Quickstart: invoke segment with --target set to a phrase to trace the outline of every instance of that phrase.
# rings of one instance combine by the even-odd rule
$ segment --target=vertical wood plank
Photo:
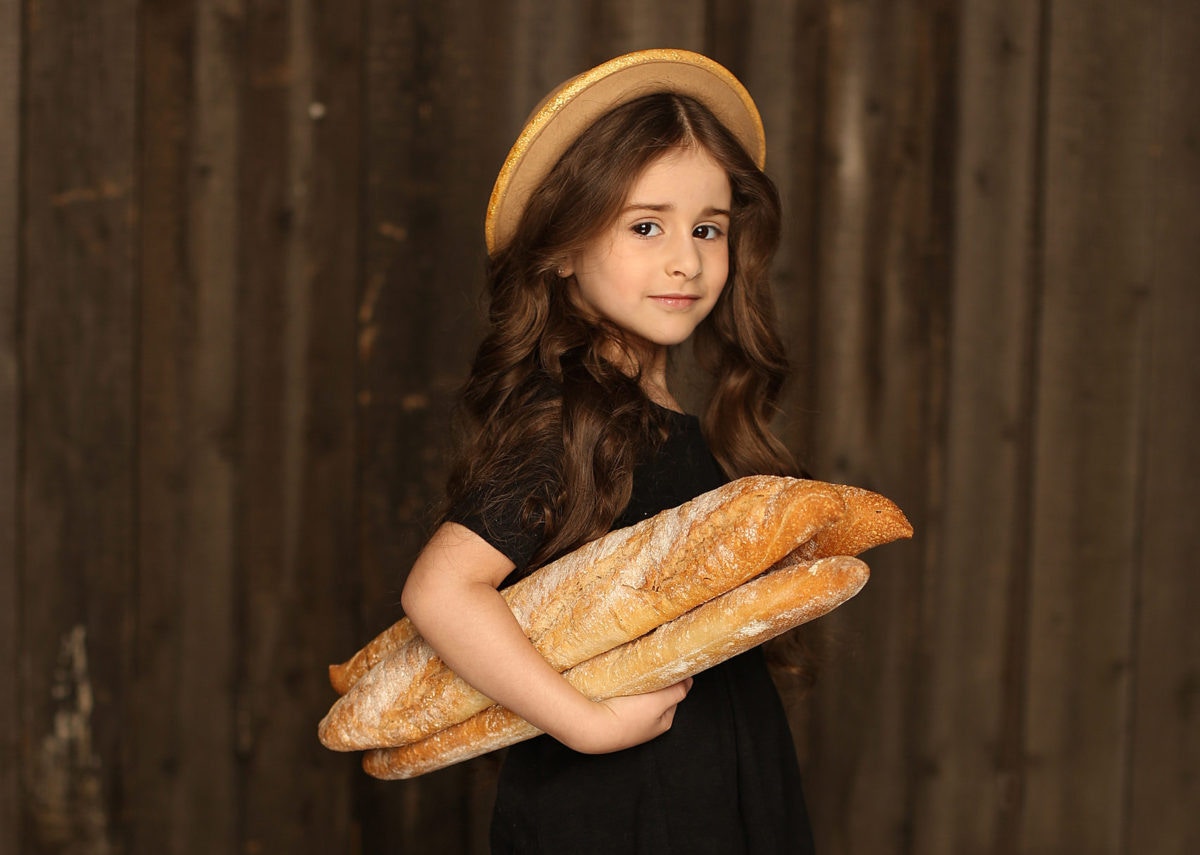
[[[186,421],[182,452],[187,455],[187,494],[181,498],[181,539],[176,557],[180,564],[179,667],[183,672],[176,701],[182,738],[179,745],[180,781],[172,797],[172,842],[181,851],[198,853],[236,846],[241,807],[236,786],[234,663],[240,654],[235,624],[237,557],[236,549],[237,415],[236,329],[240,238],[238,223],[240,118],[238,84],[244,72],[240,38],[243,18],[242,0],[215,0],[195,6],[194,39],[186,211],[187,275],[193,293],[189,331],[180,335],[193,346],[190,374],[182,378],[186,396],[179,401]]]
[[[238,316],[241,430],[237,544],[241,569],[237,616],[242,644],[237,739],[242,760],[241,849],[248,851],[345,851],[351,838],[349,765],[316,742],[315,725],[332,700],[323,667],[349,638],[349,616],[335,608],[338,580],[353,564],[353,386],[345,382],[353,373],[356,262],[355,235],[359,227],[355,160],[359,132],[358,17],[353,6],[338,7],[339,20],[309,0],[280,0],[246,6],[244,38],[246,72],[241,107],[240,185],[242,189],[240,272],[242,283]],[[350,160],[318,165],[317,154],[330,150]],[[338,167],[351,170],[346,183]]]
[[[937,541],[941,448],[948,301],[953,119],[952,49],[956,25],[951,4],[834,3],[830,8],[822,156],[817,313],[810,334],[818,336],[818,377],[815,389],[814,475],[873,487],[894,498],[909,513],[919,534],[919,541],[870,556],[874,577],[864,592],[825,621],[837,641],[825,654],[836,663],[824,672],[815,692],[809,782],[815,815],[830,818],[817,845],[830,852],[908,852],[913,838],[915,741],[923,722],[922,700],[916,689],[924,612],[922,586]]]
[[[181,562],[179,622],[179,667],[185,671],[176,700],[181,731],[188,734],[178,745],[182,775],[172,801],[174,843],[185,853],[234,847],[241,810],[236,787],[234,664],[240,651],[235,630],[237,556],[236,552],[237,412],[236,329],[240,238],[237,218],[239,185],[237,153],[240,139],[238,84],[244,71],[240,38],[243,15],[241,0],[220,0],[196,6],[191,134],[188,154],[187,275],[194,291],[190,332],[183,337],[193,345],[192,375],[184,377],[187,397],[178,403],[185,408],[188,493],[180,510],[187,513],[176,558]]]
[[[365,91],[362,83],[365,54],[364,9],[362,0],[349,0],[339,4],[313,3],[304,36],[312,41],[312,88],[307,102],[296,105],[312,119],[311,164],[307,181],[308,227],[304,239],[306,257],[299,260],[295,274],[310,301],[314,322],[304,356],[308,369],[305,471],[300,552],[304,578],[300,608],[293,617],[299,635],[310,638],[307,649],[316,661],[334,662],[358,645],[360,578],[357,572],[357,395],[358,315],[365,227],[363,169]],[[328,812],[324,839],[330,850],[351,851],[360,844],[353,801],[362,772],[355,757],[334,757],[312,738],[312,728],[334,698],[323,672],[310,673],[310,661],[296,663],[316,680],[306,684],[304,714],[298,722],[298,735],[307,736],[306,752],[316,752],[317,788],[302,809]],[[282,761],[286,764],[290,746],[284,744]]]
[[[228,0],[216,3],[150,4],[144,12],[142,295],[140,474],[142,500],[139,535],[142,572],[139,586],[137,683],[132,720],[140,737],[131,772],[138,807],[130,816],[131,851],[194,853],[236,850],[239,816],[234,730],[234,662],[238,654],[234,620],[234,552],[236,391],[235,350],[238,239],[236,210],[240,2]]]
[[[138,852],[180,852],[182,848],[171,830],[180,819],[172,810],[180,776],[192,771],[180,762],[185,741],[195,735],[179,730],[179,687],[191,672],[180,656],[182,576],[207,569],[186,566],[188,455],[189,379],[194,359],[194,297],[187,256],[188,142],[191,132],[191,92],[194,4],[150,3],[143,7],[141,128],[143,137],[140,209],[140,315],[138,465],[140,503],[138,524],[140,573],[138,579],[134,664],[135,680],[131,688],[131,722],[139,737],[128,761],[130,786],[138,808],[130,817],[131,848]]]
[[[15,851],[21,848],[20,797],[20,717],[22,689],[17,669],[11,665],[18,661],[20,631],[19,624],[19,582],[22,560],[19,544],[21,488],[20,446],[21,410],[21,369],[18,309],[20,302],[19,218],[20,214],[19,172],[21,127],[20,104],[22,41],[23,32],[20,0],[0,0],[0,188],[9,188],[0,199],[0,663],[0,695],[9,701],[0,707],[0,824]]]
[[[927,598],[926,664],[921,677],[928,721],[919,766],[915,852],[947,853],[994,851],[1019,807],[1019,758],[1005,756],[1002,746],[1020,743],[1022,672],[1006,674],[1007,637],[1023,630],[1027,531],[1025,478],[1030,463],[1028,403],[1031,395],[1028,358],[1034,332],[1030,233],[1035,205],[1039,13],[1035,4],[978,3],[965,6],[959,46],[959,146],[956,177],[953,316],[951,325],[944,524]]]
[[[280,828],[277,819],[302,797],[303,772],[279,779],[275,740],[290,734],[295,705],[285,710],[278,677],[293,668],[294,643],[286,634],[299,591],[292,537],[295,533],[296,462],[293,455],[301,427],[295,409],[299,387],[304,383],[303,368],[291,360],[294,342],[307,334],[307,308],[289,281],[289,253],[306,211],[297,209],[290,185],[295,119],[289,112],[289,86],[307,86],[306,71],[291,54],[292,3],[286,0],[246,3],[243,32],[244,60],[240,107],[241,143],[239,149],[240,223],[239,290],[237,340],[239,380],[239,483],[236,538],[239,570],[235,591],[239,642],[237,740],[242,776],[239,797],[242,810],[239,847],[250,852],[300,849],[310,829],[298,822]]]
[[[1151,152],[1155,139],[1156,105],[1145,93],[1154,91],[1163,4],[1053,3],[1050,19],[1045,138],[1044,255],[1032,518],[1033,524],[1026,717],[1027,784],[1020,850],[1040,852],[1068,848],[1095,853],[1120,852],[1128,819],[1126,793],[1138,531],[1141,438],[1145,429],[1143,375],[1148,343],[1148,294],[1154,268]]]
[[[50,0],[26,5],[23,245],[25,284],[22,302],[24,379],[30,393],[24,399],[23,585],[21,592],[21,728],[24,810],[28,847],[102,853],[121,849],[125,758],[132,735],[126,729],[136,553],[132,536],[136,513],[136,485],[133,476],[136,330],[135,285],[137,4],[131,0],[85,5]]]
[[[1200,388],[1200,361],[1196,354],[1200,336],[1200,290],[1196,286],[1196,249],[1200,244],[1200,103],[1195,82],[1199,71],[1194,45],[1200,40],[1200,7],[1179,2],[1164,4],[1156,25],[1162,53],[1152,65],[1154,76],[1145,95],[1154,109],[1154,135],[1150,152],[1152,175],[1148,207],[1139,213],[1151,233],[1152,277],[1150,281],[1149,350],[1142,376],[1145,386],[1141,452],[1144,470],[1138,535],[1141,547],[1137,598],[1138,613],[1134,666],[1135,700],[1130,749],[1129,826],[1123,851],[1161,855],[1180,855],[1200,850],[1200,821],[1193,806],[1200,804],[1200,628],[1200,587],[1195,572],[1200,540],[1193,512],[1196,485],[1200,483],[1200,454],[1195,440],[1200,418],[1195,391]]]

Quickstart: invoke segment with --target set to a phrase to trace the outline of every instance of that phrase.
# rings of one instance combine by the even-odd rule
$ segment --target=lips
[[[667,294],[663,295],[655,295],[648,298],[665,309],[680,311],[689,309],[701,299],[698,295],[675,294]]]

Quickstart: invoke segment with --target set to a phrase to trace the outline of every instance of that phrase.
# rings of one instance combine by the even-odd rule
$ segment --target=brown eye
[[[631,228],[634,233],[642,237],[652,237],[661,234],[661,228],[657,223],[645,221],[634,224]]]

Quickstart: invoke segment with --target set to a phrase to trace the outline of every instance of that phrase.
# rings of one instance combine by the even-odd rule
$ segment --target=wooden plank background
[[[18,0],[0,0],[0,662],[16,664],[18,648],[18,588],[20,492],[19,464],[20,403],[18,313],[19,254],[18,250],[19,198],[17,192],[20,156],[20,58],[21,10]],[[21,780],[20,720],[18,706],[12,702],[19,698],[19,669],[10,665],[0,668],[0,696],[11,700],[0,705],[0,837],[8,840],[15,852],[22,846],[20,802]]]
[[[705,51],[734,70],[757,97],[769,135],[768,168],[785,197],[785,241],[776,266],[780,313],[796,368],[779,429],[816,476],[880,489],[908,510],[919,536],[870,556],[874,578],[860,596],[806,632],[823,664],[814,689],[783,682],[822,853],[1189,853],[1200,851],[1200,592],[1194,494],[1200,482],[1200,298],[1194,275],[1200,249],[1200,6],[1180,0],[903,0],[679,0],[670,3],[416,0],[0,0],[0,697],[0,851],[18,853],[484,852],[496,761],[487,757],[410,782],[378,783],[315,741],[315,724],[334,697],[323,672],[397,617],[400,587],[441,487],[449,409],[481,326],[482,213],[497,168],[531,105],[560,79],[627,49],[669,45]]]

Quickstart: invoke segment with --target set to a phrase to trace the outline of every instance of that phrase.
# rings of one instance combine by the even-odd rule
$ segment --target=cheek
[[[714,281],[719,281],[720,287],[724,287],[728,280],[730,267],[728,251],[715,254],[715,257],[711,260],[710,265],[712,272],[712,277]]]
[[[724,282],[720,287],[714,289],[715,295],[709,310],[709,315],[713,311],[723,298],[727,299],[726,294],[729,286]]]

